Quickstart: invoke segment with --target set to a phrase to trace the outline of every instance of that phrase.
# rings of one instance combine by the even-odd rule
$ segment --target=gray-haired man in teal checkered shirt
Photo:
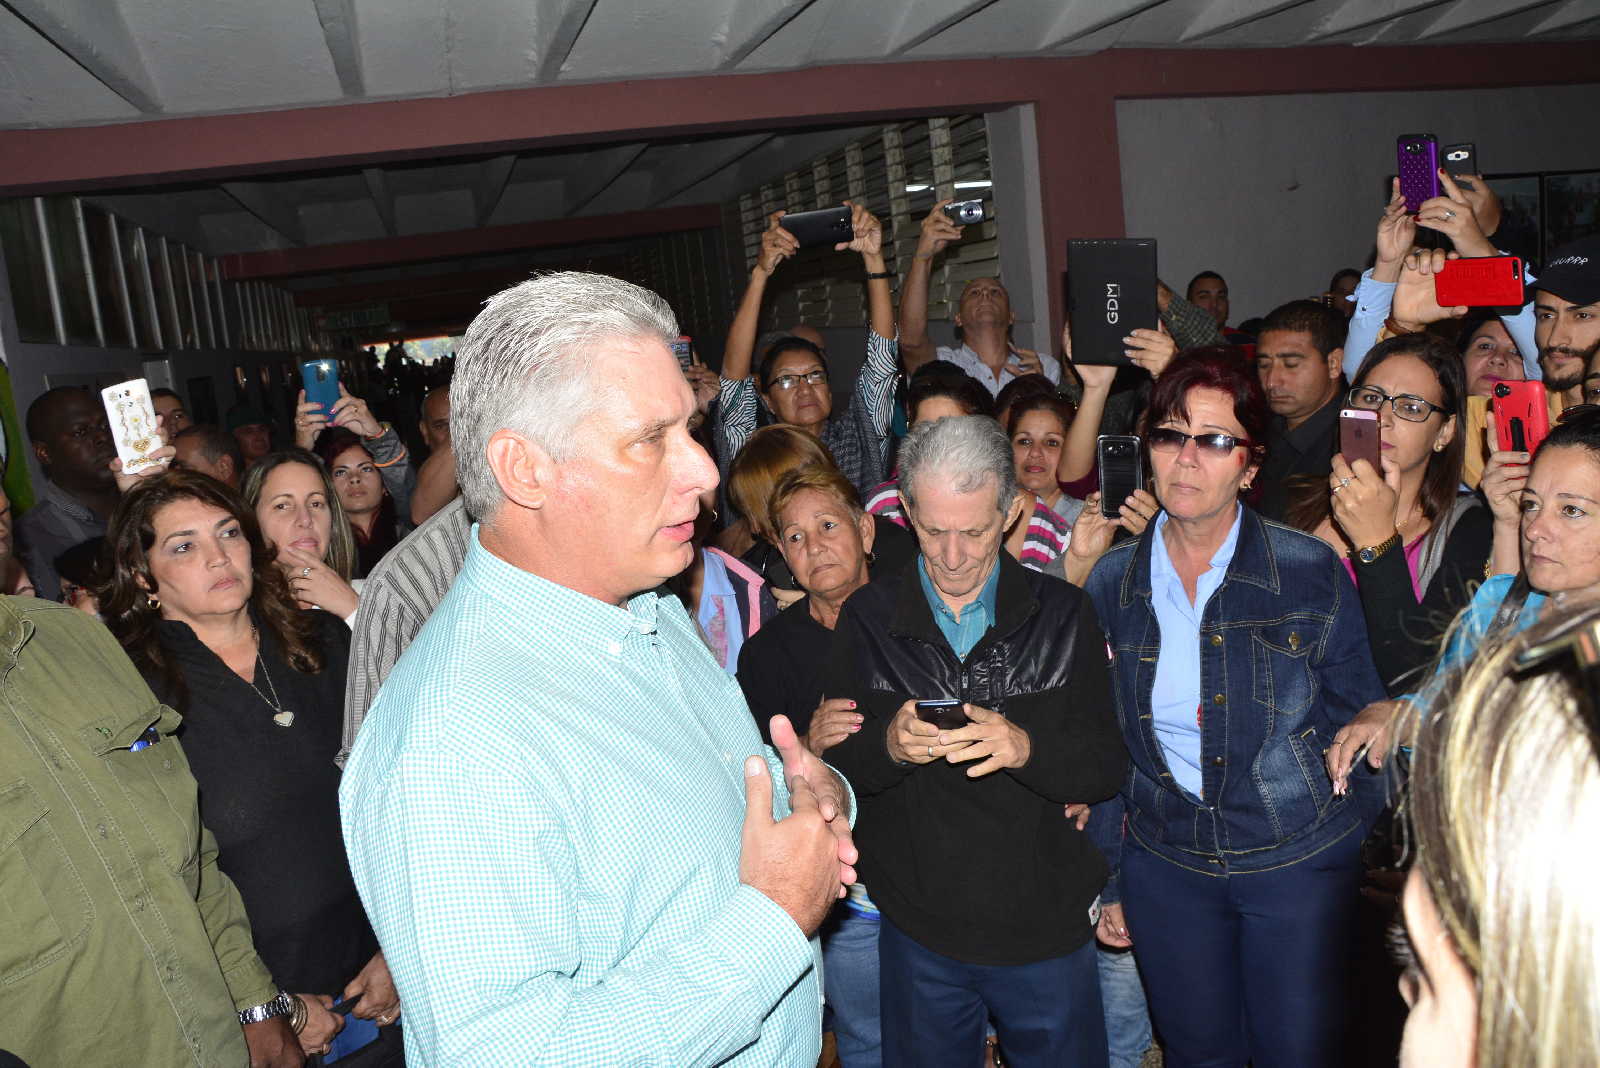
[[[462,573],[387,680],[357,737],[340,794],[351,867],[401,994],[409,1065],[660,1064],[814,1065],[820,1048],[821,987],[814,931],[855,875],[849,786],[798,743],[787,720],[773,719],[775,751],[763,746],[737,683],[717,666],[679,602],[647,592],[689,564],[700,496],[716,484],[715,466],[687,432],[694,399],[668,344],[679,332],[672,313],[656,295],[613,278],[572,272],[541,276],[493,298],[466,333],[451,390],[451,423],[460,483],[475,526]]]

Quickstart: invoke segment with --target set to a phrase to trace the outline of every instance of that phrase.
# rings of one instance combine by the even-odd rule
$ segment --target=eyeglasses
[[[1210,433],[1191,435],[1172,428],[1156,428],[1149,431],[1146,439],[1152,452],[1174,453],[1182,450],[1189,441],[1193,441],[1200,452],[1220,457],[1229,454],[1236,447],[1251,448],[1253,443],[1248,439],[1223,433]]]
[[[819,368],[802,375],[783,375],[772,380],[769,388],[775,388],[781,391],[787,391],[802,383],[810,385],[820,385],[827,382],[827,371]]]
[[[1352,408],[1377,411],[1386,403],[1390,405],[1397,418],[1416,423],[1425,422],[1435,412],[1446,414],[1448,410],[1411,394],[1403,394],[1392,397],[1376,386],[1359,386],[1351,389],[1346,397]]]

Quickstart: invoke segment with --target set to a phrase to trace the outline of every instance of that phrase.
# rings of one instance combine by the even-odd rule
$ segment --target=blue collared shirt
[[[923,592],[932,610],[936,624],[959,658],[963,661],[995,621],[996,593],[1000,568],[998,558],[994,561],[989,575],[977,599],[964,607],[959,619],[939,594],[928,575],[925,557],[919,555],[917,570]]]
[[[821,990],[817,949],[779,906],[738,878],[747,756],[763,754],[772,773],[775,818],[789,810],[780,764],[763,744],[736,682],[718,667],[677,599],[641,593],[619,608],[528,573],[482,548],[475,526],[462,572],[385,683],[356,740],[341,787],[341,816],[353,873],[405,1005],[407,1062],[412,1065],[657,1064],[814,1065],[820,1050]]]
[[[1162,530],[1170,517],[1163,511],[1157,518],[1152,541],[1151,570],[1151,597],[1161,636],[1151,701],[1154,729],[1170,772],[1179,785],[1197,797],[1202,797],[1201,746],[1201,677],[1200,628],[1206,604],[1224,580],[1238,543],[1243,509],[1239,507],[1227,537],[1210,561],[1210,567],[1197,581],[1195,601],[1192,605],[1169,556]]]

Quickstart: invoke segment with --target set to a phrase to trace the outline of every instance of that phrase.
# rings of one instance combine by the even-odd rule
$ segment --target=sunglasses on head
[[[1201,453],[1217,456],[1229,455],[1235,447],[1251,448],[1252,442],[1248,439],[1224,433],[1207,433],[1192,435],[1172,428],[1158,427],[1149,431],[1146,438],[1152,452],[1179,453],[1189,441],[1193,441]]]

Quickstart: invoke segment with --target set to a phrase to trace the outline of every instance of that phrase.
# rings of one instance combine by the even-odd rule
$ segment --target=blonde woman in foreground
[[[1400,990],[1410,1007],[1401,1053],[1401,1067],[1456,1066],[1535,1068],[1600,1064],[1600,914],[1594,907],[1594,887],[1600,883],[1600,853],[1587,843],[1600,820],[1600,606],[1592,604],[1554,613],[1476,661],[1401,738],[1412,737],[1413,753],[1408,805],[1414,830],[1413,865],[1403,895],[1404,928],[1393,939],[1406,968]]]

